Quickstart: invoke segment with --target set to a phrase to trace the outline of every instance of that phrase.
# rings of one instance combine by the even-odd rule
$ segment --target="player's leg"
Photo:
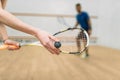
[[[92,32],[90,28],[88,31],[87,29],[87,32],[90,39],[90,37]],[[89,55],[89,46],[88,49],[86,51]]]
[[[88,52],[89,48],[87,46],[87,49],[82,56],[82,58],[86,58],[89,57],[89,50]],[[84,35],[81,37],[83,38],[84,46],[85,47],[87,43],[86,38],[86,36]],[[88,31],[87,32],[88,34]]]
[[[79,53],[81,49],[80,40],[80,33],[79,33],[76,39],[76,43],[78,51]]]
[[[80,52],[80,39],[76,38],[76,40],[78,52]]]
[[[87,55],[89,55],[89,46],[86,51]],[[87,32],[90,39],[90,35],[88,31]]]

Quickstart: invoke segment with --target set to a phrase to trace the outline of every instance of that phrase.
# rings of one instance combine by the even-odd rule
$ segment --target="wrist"
[[[35,30],[34,31],[33,37],[34,35],[37,39],[39,37],[42,31],[43,30],[37,29]]]

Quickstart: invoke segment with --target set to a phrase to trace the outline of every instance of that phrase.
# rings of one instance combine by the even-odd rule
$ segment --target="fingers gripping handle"
[[[6,49],[10,47],[10,48],[17,49],[19,47],[12,45],[1,45],[0,48],[0,50],[2,50]]]

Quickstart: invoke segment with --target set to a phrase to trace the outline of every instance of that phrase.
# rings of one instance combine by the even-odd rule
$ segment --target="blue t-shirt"
[[[82,12],[79,14],[77,14],[76,18],[78,23],[82,26],[81,27],[87,31],[88,31],[89,27],[88,23],[89,17],[89,16],[86,12]]]

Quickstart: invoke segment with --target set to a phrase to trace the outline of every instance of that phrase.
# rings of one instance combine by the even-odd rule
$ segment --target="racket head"
[[[75,29],[71,28],[66,28],[68,29],[55,33],[55,35],[59,40],[60,38],[60,41],[62,45],[60,49],[62,53],[69,54],[80,54],[84,52],[86,49],[87,51],[87,48],[89,44],[89,37],[87,33],[84,29],[80,28],[73,28]]]

